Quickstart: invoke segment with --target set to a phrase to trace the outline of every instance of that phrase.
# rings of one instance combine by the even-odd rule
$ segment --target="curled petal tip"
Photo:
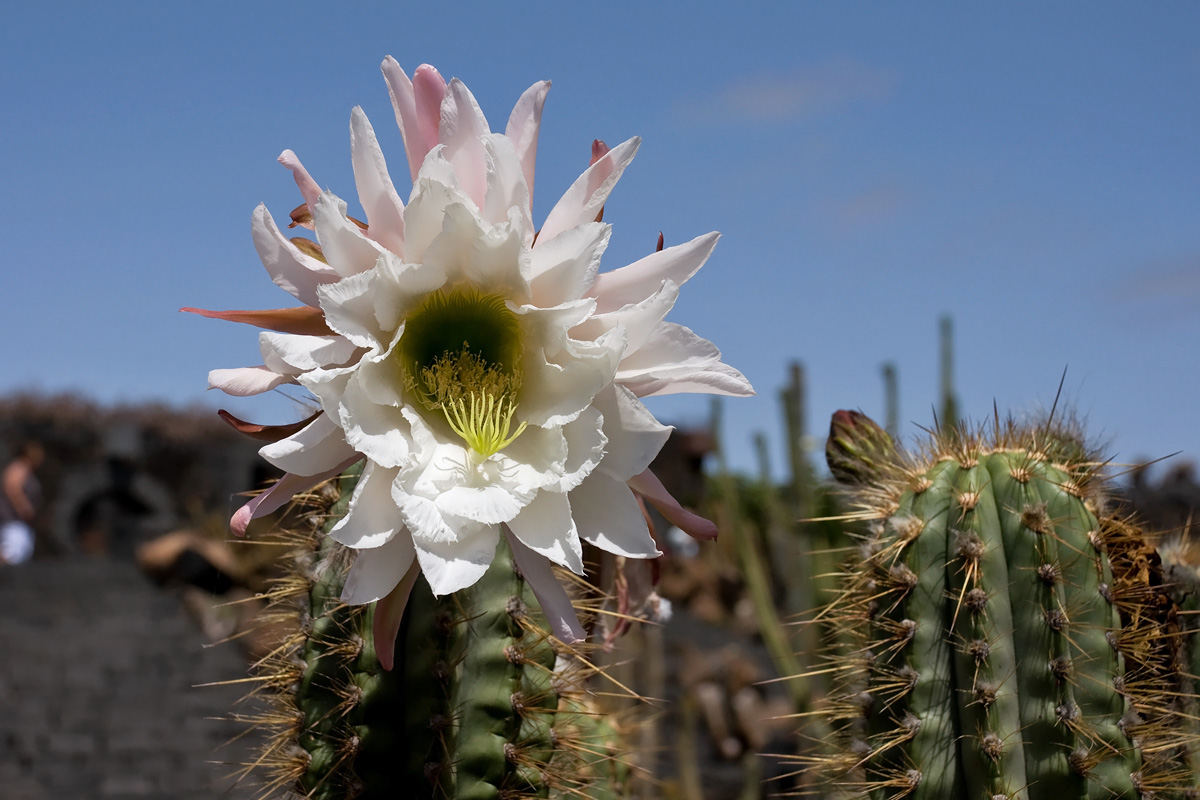
[[[253,510],[249,503],[238,509],[231,518],[229,526],[232,533],[239,538],[244,537],[253,516]]]
[[[647,469],[627,482],[630,487],[648,501],[670,522],[693,538],[702,541],[715,540],[718,535],[718,528],[713,522],[682,507],[679,503],[667,490],[651,470]]]
[[[607,154],[611,148],[603,141],[599,139],[595,139],[591,146],[591,157],[590,164],[593,165]]]

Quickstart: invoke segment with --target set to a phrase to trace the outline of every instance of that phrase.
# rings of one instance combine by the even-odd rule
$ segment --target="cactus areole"
[[[1181,684],[1153,551],[1134,527],[1105,514],[1097,470],[1076,437],[1045,429],[1024,429],[1010,423],[986,435],[957,434],[948,441],[934,440],[923,457],[898,456],[855,473],[872,475],[853,489],[863,516],[875,518],[857,559],[847,569],[843,596],[826,612],[845,634],[834,658],[841,680],[829,714],[845,748],[823,762],[849,797],[1004,800],[1194,797],[1185,767],[1189,736],[1179,700]],[[837,458],[852,459],[856,448],[830,442]]]

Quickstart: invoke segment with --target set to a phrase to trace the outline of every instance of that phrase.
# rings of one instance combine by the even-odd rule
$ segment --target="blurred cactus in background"
[[[832,669],[837,681],[824,715],[837,734],[838,750],[812,758],[806,766],[840,797],[1034,799],[1046,798],[1195,798],[1196,776],[1192,759],[1197,743],[1195,700],[1188,664],[1189,628],[1179,622],[1181,593],[1165,582],[1158,555],[1135,525],[1111,513],[1099,462],[1072,427],[1050,423],[1032,428],[996,420],[990,431],[934,435],[921,453],[899,453],[883,430],[861,414],[837,412],[827,450],[831,471],[849,489],[855,508],[847,518],[869,521],[869,531],[844,572],[842,593],[821,614],[841,632],[821,673]]]

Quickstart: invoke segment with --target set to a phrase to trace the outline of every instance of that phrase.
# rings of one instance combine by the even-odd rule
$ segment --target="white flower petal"
[[[625,354],[617,371],[616,380],[622,381],[690,372],[720,362],[720,351],[709,341],[697,335],[690,329],[675,323],[661,322],[656,325],[650,338],[635,352]]]
[[[368,460],[356,485],[345,516],[328,533],[335,541],[354,549],[371,549],[380,547],[396,535],[402,524],[399,510],[392,498],[391,485],[399,470],[380,467]]]
[[[557,487],[549,487],[556,491],[565,492],[575,489],[596,467],[605,455],[605,449],[608,439],[604,432],[604,418],[593,406],[583,411],[577,419],[563,425],[562,431],[567,444],[568,453]]]
[[[373,279],[371,289],[374,300],[374,318],[382,330],[395,332],[402,327],[405,315],[424,300],[428,294],[442,287],[447,279],[445,271],[435,264],[425,263],[407,263],[386,252],[379,260],[371,274]]]
[[[424,261],[426,251],[432,241],[441,233],[447,207],[453,204],[464,202],[465,196],[457,190],[456,185],[429,175],[439,165],[446,165],[440,157],[440,146],[429,153],[422,173],[418,178],[408,204],[405,209],[405,257],[411,264]]]
[[[589,295],[598,299],[598,312],[602,313],[615,310],[632,303],[640,303],[659,289],[667,279],[680,287],[704,265],[719,239],[719,234],[714,232],[703,235],[683,244],[670,247],[647,256],[625,267],[599,274]]]
[[[613,148],[585,171],[572,185],[549,213],[539,235],[539,241],[544,237],[548,240],[568,229],[595,220],[608,197],[624,170],[632,160],[640,144],[640,138],[634,137]]]
[[[416,527],[411,527],[417,558],[435,596],[446,595],[472,585],[480,579],[492,562],[499,539],[498,527],[460,520],[456,522],[450,538],[433,538],[422,535]],[[406,505],[405,510],[418,506],[425,506],[414,511],[412,518],[427,522],[435,512],[429,510],[430,503],[419,498],[416,503]]]
[[[526,339],[537,344],[544,353],[550,356],[556,356],[565,350],[571,349],[575,345],[569,341],[568,333],[586,323],[594,308],[594,299],[583,299],[567,302],[551,307],[540,307],[530,304],[509,307],[522,319],[522,328]],[[594,341],[598,336],[580,337],[580,341]],[[601,329],[599,333],[604,333],[607,329]]]
[[[323,410],[334,419],[339,419],[341,400],[348,382],[355,370],[354,366],[346,367],[314,370],[299,376],[297,380],[316,397]]]
[[[583,481],[581,485],[569,494],[580,537],[603,550],[631,558],[653,558],[661,554],[649,531],[644,514],[633,493],[625,483],[601,472],[596,472]]]
[[[368,402],[398,409],[404,405],[405,401],[402,395],[403,387],[399,377],[394,349],[375,356],[364,357],[359,363],[354,379],[363,396]]]
[[[286,472],[299,475],[313,475],[323,472],[357,454],[346,442],[342,430],[330,418],[328,414],[322,414],[306,427],[288,437],[267,445],[259,450],[260,455],[272,464]]]
[[[519,539],[507,530],[505,535],[513,554],[514,561],[535,595],[550,626],[550,632],[563,642],[574,643],[582,641],[586,636],[567,594],[554,574],[549,561],[523,545]]]
[[[444,272],[449,282],[465,281],[486,293],[500,295],[518,303],[528,302],[529,288],[520,266],[529,257],[519,233],[507,224],[495,226],[485,225],[472,209],[461,203],[452,203],[444,209],[443,230],[430,244],[424,255],[424,261]]]
[[[351,150],[353,171],[360,200],[367,217],[369,237],[394,253],[402,255],[404,251],[404,234],[403,203],[394,186],[387,169],[386,162],[371,125],[361,107],[356,106],[351,112]]]
[[[535,232],[530,205],[530,193],[512,142],[505,137],[497,134],[489,134],[482,137],[487,171],[487,191],[484,203],[480,210],[481,218],[492,224],[511,223],[520,236],[525,247],[532,245]]]
[[[216,369],[210,371],[208,375],[209,388],[218,389],[232,396],[248,396],[260,394],[292,380],[291,376],[278,373],[264,366]]]
[[[566,230],[549,240],[539,239],[538,246],[532,250],[530,281],[534,303],[543,307],[554,306],[567,301],[579,300],[593,284],[599,271],[601,257],[608,245],[612,226],[603,223],[588,222]]]
[[[608,451],[598,468],[617,480],[624,481],[646,470],[668,439],[673,428],[660,424],[650,411],[628,390],[623,387],[610,385],[596,395],[595,406],[603,415],[604,432],[608,439]]]
[[[678,287],[671,281],[665,281],[658,291],[639,303],[627,305],[617,310],[596,315],[570,331],[572,336],[579,339],[593,339],[601,333],[616,327],[622,328],[626,335],[626,346],[623,361],[652,338],[657,327],[674,305],[679,293]]]
[[[363,388],[360,368],[345,384],[338,408],[338,416],[348,445],[384,467],[395,468],[409,466],[412,460],[411,429],[402,409],[373,402]]]
[[[624,347],[624,333],[619,328],[604,334],[594,342],[576,342],[572,344],[572,353],[562,353],[549,358],[544,352],[526,353],[523,366],[524,377],[519,404],[519,415],[531,425],[561,425],[574,419],[590,404],[594,395],[611,382]]]
[[[554,489],[563,474],[568,455],[567,442],[563,428],[558,426],[543,427],[529,426],[512,444],[491,458],[498,466],[495,478],[500,481],[525,503],[538,491],[544,488]]]
[[[265,365],[276,372],[295,374],[321,368],[344,365],[353,355],[356,349],[354,344],[341,336],[315,336],[264,331],[259,334],[260,349]]]
[[[452,164],[462,189],[478,209],[484,206],[487,174],[484,151],[480,137],[490,132],[487,122],[473,95],[461,81],[454,77],[449,83],[442,102],[439,130],[439,140],[443,145],[446,159]]]
[[[350,604],[363,604],[377,600],[389,594],[407,574],[415,558],[415,552],[412,538],[401,532],[382,545],[368,550],[360,550],[347,576],[341,595],[343,601]]]
[[[514,490],[501,484],[492,482],[494,478],[486,482],[480,481],[477,485],[454,486],[438,494],[434,502],[443,513],[456,515],[482,524],[496,524],[509,521],[521,513],[534,496],[532,491]]]
[[[347,217],[347,207],[344,201],[331,193],[325,191],[318,200],[313,211],[314,222],[323,253],[328,263],[339,275],[346,277],[372,269],[383,249],[379,244],[367,238],[357,226]]]
[[[565,494],[545,491],[539,493],[519,514],[507,522],[507,528],[524,544],[537,553],[579,574],[583,574],[582,548],[572,513],[572,507]]]
[[[313,307],[317,307],[317,290],[320,285],[338,280],[339,276],[329,266],[299,250],[279,229],[264,205],[260,204],[252,213],[252,238],[261,261],[273,282],[305,304]]]
[[[518,100],[511,113],[506,127],[505,136],[512,141],[516,153],[519,159],[531,203],[534,188],[535,166],[541,119],[545,100],[551,85],[550,81],[541,81],[528,88]]]
[[[323,286],[316,292],[327,323],[330,328],[358,346],[378,350],[386,345],[384,329],[380,327],[374,313],[377,289],[375,270],[349,276],[334,283]]]

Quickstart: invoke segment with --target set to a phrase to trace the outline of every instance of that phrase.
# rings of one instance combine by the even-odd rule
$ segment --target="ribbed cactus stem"
[[[845,592],[827,612],[853,638],[835,659],[843,678],[831,715],[847,738],[848,752],[827,762],[845,784],[866,787],[873,800],[964,798],[992,800],[1122,800],[1191,797],[1187,748],[1196,744],[1184,711],[1186,690],[1164,613],[1167,602],[1147,547],[1136,528],[1104,514],[1095,467],[1076,437],[1011,426],[988,438],[958,433],[932,443],[924,456],[886,455],[886,433],[869,421],[841,411],[835,416],[829,449],[831,469],[854,484],[862,516],[877,515],[860,560],[847,571]]]
[[[309,514],[323,523],[299,539],[294,569],[276,593],[276,622],[295,626],[288,639],[260,668],[263,682],[274,689],[278,707],[262,721],[274,731],[261,760],[275,771],[271,783],[313,800],[372,800],[404,796],[445,798],[449,800],[512,800],[561,796],[622,797],[627,774],[620,765],[612,726],[595,719],[582,685],[588,674],[576,653],[558,653],[536,602],[503,541],[490,568],[475,585],[447,597],[434,598],[423,579],[413,589],[395,645],[392,671],[383,670],[371,643],[373,606],[347,606],[338,599],[353,554],[324,534],[344,515],[356,475],[351,473],[327,493],[326,502]],[[284,604],[301,599],[300,613],[278,613]]]

